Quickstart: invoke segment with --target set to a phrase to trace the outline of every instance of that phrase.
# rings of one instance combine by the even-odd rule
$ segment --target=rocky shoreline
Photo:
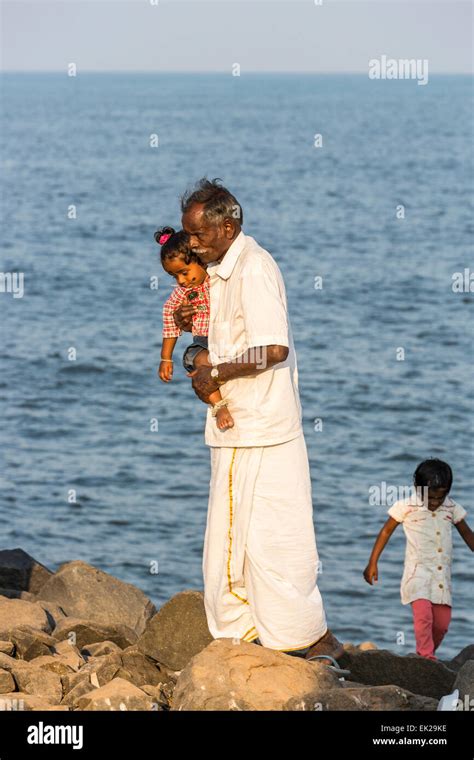
[[[236,639],[213,639],[208,630],[201,591],[187,590],[177,594],[158,610],[140,589],[79,560],[65,563],[54,573],[20,549],[0,551],[0,710],[98,711],[133,710],[151,711],[202,710],[255,710],[340,711],[352,710],[435,711],[442,697],[459,690],[458,709],[474,709],[474,645],[467,645],[453,660],[434,662],[413,654],[403,656],[378,648],[371,642],[344,645],[346,652],[340,664],[352,674],[341,680],[323,663],[311,662]]]

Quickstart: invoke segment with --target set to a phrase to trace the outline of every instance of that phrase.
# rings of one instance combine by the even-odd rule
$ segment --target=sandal
[[[335,658],[329,655],[315,655],[306,659],[306,661],[312,661],[322,659],[331,660],[332,664],[327,666],[329,670],[330,670],[340,677],[347,677],[351,675],[351,671],[346,669],[342,669]]]

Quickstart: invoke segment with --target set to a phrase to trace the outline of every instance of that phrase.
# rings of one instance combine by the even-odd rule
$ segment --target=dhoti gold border
[[[248,600],[243,598],[232,589],[231,569],[232,543],[233,507],[233,467],[237,449],[237,447],[234,447],[229,472],[229,524],[228,537],[229,541],[227,563],[227,575],[229,592],[242,602],[246,604],[249,604]]]

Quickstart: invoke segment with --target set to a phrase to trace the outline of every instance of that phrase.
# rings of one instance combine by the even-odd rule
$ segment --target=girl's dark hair
[[[154,238],[158,245],[161,245],[161,262],[163,265],[165,261],[177,258],[182,258],[187,265],[193,261],[200,263],[200,261],[196,254],[192,252],[189,246],[189,237],[183,230],[175,231],[173,227],[165,226],[158,229],[154,234]],[[160,237],[165,234],[171,235],[163,245],[159,243]]]
[[[432,489],[444,488],[450,491],[453,479],[453,475],[451,467],[444,461],[434,458],[430,458],[420,463],[416,469],[414,476],[414,482],[415,486],[424,487],[428,487]]]

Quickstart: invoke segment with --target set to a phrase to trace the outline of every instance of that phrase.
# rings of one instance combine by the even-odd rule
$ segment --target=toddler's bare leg
[[[232,416],[226,406],[223,406],[218,409],[216,416],[216,424],[220,430],[224,430],[230,427],[233,427],[234,423]],[[202,366],[212,366],[212,364],[209,360],[209,354],[208,350],[204,349],[198,352],[195,357],[193,363],[195,368]],[[214,406],[218,401],[222,400],[222,395],[218,389],[209,395],[209,402]]]

